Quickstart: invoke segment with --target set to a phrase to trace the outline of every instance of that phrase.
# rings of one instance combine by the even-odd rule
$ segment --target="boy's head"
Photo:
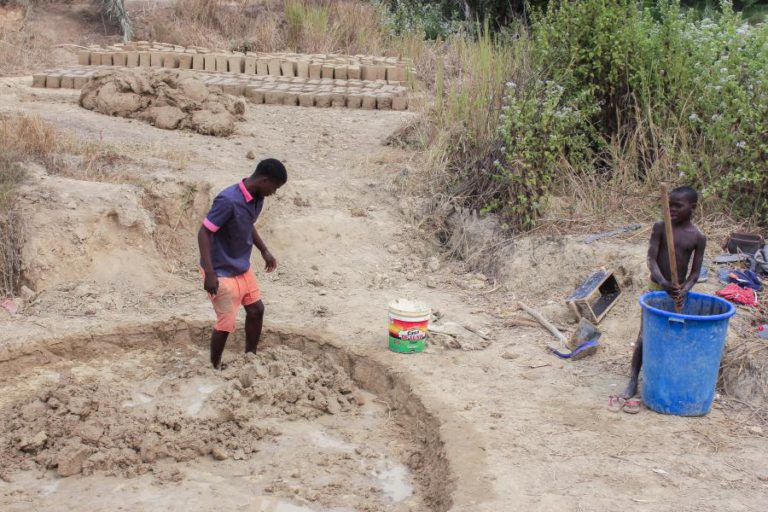
[[[669,202],[670,214],[673,224],[680,224],[689,221],[696,206],[698,201],[698,194],[695,189],[688,186],[683,186],[673,189],[669,194]]]
[[[282,186],[287,182],[287,172],[284,165],[278,160],[270,158],[260,161],[255,170],[251,176],[251,181],[257,193],[263,197],[269,196],[273,194]]]

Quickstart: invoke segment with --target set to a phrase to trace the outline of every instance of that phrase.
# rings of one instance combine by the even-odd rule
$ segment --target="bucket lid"
[[[389,310],[409,316],[424,316],[432,314],[429,306],[419,301],[402,298],[398,298],[389,303]]]

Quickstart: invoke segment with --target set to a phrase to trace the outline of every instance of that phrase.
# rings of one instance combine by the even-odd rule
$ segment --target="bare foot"
[[[629,382],[627,387],[624,391],[621,396],[622,398],[627,399],[631,398],[637,394],[637,390],[638,384],[637,379],[633,378]]]

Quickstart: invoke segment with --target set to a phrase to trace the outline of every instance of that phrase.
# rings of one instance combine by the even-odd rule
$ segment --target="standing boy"
[[[672,283],[664,221],[659,221],[653,225],[647,256],[647,262],[650,272],[649,289],[654,290],[664,290],[674,299],[682,303],[699,278],[706,245],[706,236],[690,221],[697,204],[699,194],[691,187],[683,186],[672,190],[669,195],[669,206],[672,225],[678,275],[683,283]],[[612,396],[609,400],[609,408],[615,411],[622,409],[629,413],[639,412],[640,400],[633,398],[637,392],[639,375],[642,363],[643,348],[642,343],[643,329],[641,316],[641,326],[632,358],[630,380],[627,387],[620,397]],[[693,262],[689,270],[692,257]]]
[[[198,233],[201,266],[204,278],[204,289],[208,292],[217,317],[211,336],[211,362],[214,368],[219,369],[223,352],[229,333],[234,332],[236,315],[241,304],[246,312],[245,331],[246,335],[245,352],[255,352],[261,335],[265,307],[262,301],[259,286],[250,264],[250,258],[253,245],[259,250],[266,264],[266,272],[273,272],[278,264],[258,234],[254,225],[263,207],[264,200],[287,182],[287,173],[283,164],[275,159],[267,159],[260,162],[251,176],[223,190],[216,197]]]

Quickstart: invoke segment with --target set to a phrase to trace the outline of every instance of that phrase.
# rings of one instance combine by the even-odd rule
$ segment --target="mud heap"
[[[276,347],[242,357],[220,372],[190,364],[190,358],[179,355],[170,357],[144,378],[135,375],[120,378],[108,371],[85,377],[63,372],[56,383],[45,386],[34,396],[19,400],[0,411],[0,466],[6,474],[36,467],[56,470],[62,476],[103,471],[108,475],[135,476],[153,470],[155,461],[166,459],[181,462],[208,455],[220,460],[230,457],[243,460],[258,451],[262,439],[280,434],[266,418],[294,419],[315,417],[322,414],[356,413],[363,400],[346,373],[327,357],[312,358],[300,352],[282,347]]]
[[[108,115],[141,119],[161,129],[190,129],[204,135],[227,136],[233,133],[236,121],[241,120],[245,110],[244,102],[224,94],[216,88],[209,89],[201,79],[178,71],[146,69],[111,69],[99,72],[81,89],[80,106]]]

